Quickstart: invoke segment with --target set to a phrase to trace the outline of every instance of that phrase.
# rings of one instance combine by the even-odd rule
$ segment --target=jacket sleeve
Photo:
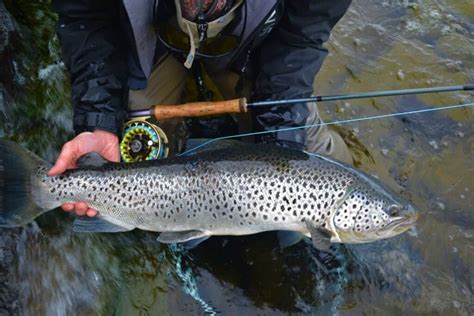
[[[328,39],[332,29],[348,9],[351,0],[287,0],[282,18],[277,25],[274,30],[264,42],[260,51],[260,58],[262,65],[256,79],[253,94],[253,100],[264,100],[309,97],[313,94],[313,85],[315,76],[320,69],[327,52],[323,45]],[[259,109],[254,112],[254,117],[257,129],[262,130],[272,130],[281,127],[290,127],[306,125],[310,110],[307,104],[297,104],[295,105],[283,105]],[[277,133],[277,138],[299,143],[304,143],[304,130],[297,130],[287,133]]]
[[[59,16],[57,27],[57,33],[62,47],[63,59],[70,74],[72,89],[72,103],[74,110],[74,120],[73,124],[75,132],[91,131],[97,128],[117,133],[121,126],[125,116],[126,102],[128,91],[126,86],[127,74],[127,46],[120,30],[120,0],[54,0],[53,5]]]

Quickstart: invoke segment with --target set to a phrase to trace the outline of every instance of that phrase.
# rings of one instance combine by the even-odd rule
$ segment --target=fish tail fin
[[[37,156],[18,145],[12,142],[4,140],[0,140],[0,227],[16,227],[25,225],[31,222],[44,211],[37,205],[33,201],[34,189],[32,183],[33,173],[38,171],[38,167],[43,166],[48,167],[47,163]]]

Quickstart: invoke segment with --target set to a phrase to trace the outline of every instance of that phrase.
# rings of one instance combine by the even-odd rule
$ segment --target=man
[[[242,96],[241,82],[250,81],[252,85],[250,96],[252,100],[300,98],[312,95],[314,78],[327,54],[322,44],[329,38],[331,30],[347,10],[351,0],[154,0],[57,0],[52,2],[59,15],[58,34],[63,50],[63,58],[71,76],[74,113],[74,128],[77,136],[65,144],[49,175],[54,176],[76,166],[77,159],[90,152],[96,152],[111,161],[119,161],[118,133],[125,118],[127,108],[144,108],[153,104],[176,104],[180,102],[188,69],[194,69],[202,63],[218,85],[226,80],[231,83],[221,87],[225,97]],[[308,150],[332,156],[343,161],[350,161],[350,156],[346,146],[338,135],[325,127],[271,133],[259,140]],[[255,130],[276,130],[287,127],[301,126],[320,122],[315,103],[263,108],[251,113]],[[83,203],[63,204],[63,210],[74,211],[79,215],[95,216],[97,212]]]

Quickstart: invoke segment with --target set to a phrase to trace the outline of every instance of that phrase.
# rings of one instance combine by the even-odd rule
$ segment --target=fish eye
[[[386,213],[390,216],[395,216],[399,215],[400,209],[397,205],[391,205],[387,208]]]

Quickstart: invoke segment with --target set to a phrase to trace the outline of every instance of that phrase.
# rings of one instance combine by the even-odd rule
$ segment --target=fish
[[[179,243],[205,240],[211,236],[224,235],[240,236],[270,231],[289,231],[310,237],[314,246],[325,251],[334,243],[365,243],[395,236],[406,231],[415,224],[418,214],[414,206],[375,178],[353,167],[325,156],[268,144],[250,144],[234,141],[203,150],[194,154],[160,160],[129,163],[114,163],[101,159],[90,159],[74,169],[54,177],[46,176],[51,164],[13,142],[0,139],[0,227],[16,227],[26,225],[43,213],[58,207],[63,203],[84,201],[99,214],[92,218],[77,216],[73,223],[73,231],[78,232],[123,232],[135,229],[159,232],[158,241],[164,243]]]

